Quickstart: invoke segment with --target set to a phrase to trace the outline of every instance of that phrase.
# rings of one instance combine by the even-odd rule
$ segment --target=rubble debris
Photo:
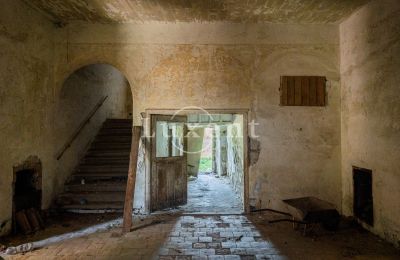
[[[34,248],[33,243],[27,243],[14,247],[9,247],[5,250],[5,254],[9,255],[13,255],[15,254],[28,252],[33,250]]]
[[[15,215],[16,221],[18,226],[21,230],[23,234],[29,234],[33,232],[33,230],[30,223],[29,223],[27,215],[25,210],[22,210],[15,213]]]
[[[9,247],[5,250],[5,254],[10,255],[18,254],[27,252],[53,244],[58,243],[63,241],[88,235],[96,232],[108,230],[112,228],[121,226],[122,222],[122,217],[114,220],[93,226],[77,231],[63,234],[61,235],[55,236],[42,240],[24,244],[17,246],[13,247]]]

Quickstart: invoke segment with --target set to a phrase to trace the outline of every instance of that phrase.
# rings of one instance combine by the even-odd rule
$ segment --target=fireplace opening
[[[37,190],[37,176],[32,168],[28,170],[24,170],[17,172],[16,177],[15,187],[14,194],[14,203],[16,212],[21,210],[25,210],[34,207],[32,208],[40,209],[41,203],[41,190]]]
[[[41,166],[40,161],[32,159],[19,166],[14,168],[13,197],[13,227],[14,233],[21,233],[28,234],[37,231],[43,227],[43,223],[41,215],[42,190],[41,185],[42,185],[41,176]]]
[[[354,195],[353,208],[355,217],[369,225],[373,226],[373,205],[372,182],[372,171],[368,169],[359,168],[357,167],[353,167],[353,173]]]

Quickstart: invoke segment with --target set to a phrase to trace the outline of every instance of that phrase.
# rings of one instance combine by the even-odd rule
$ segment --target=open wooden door
[[[153,138],[151,138],[151,181],[150,192],[151,196],[150,207],[151,211],[160,210],[185,204],[187,203],[187,158],[186,154],[187,148],[187,124],[187,116],[151,115],[151,131]]]

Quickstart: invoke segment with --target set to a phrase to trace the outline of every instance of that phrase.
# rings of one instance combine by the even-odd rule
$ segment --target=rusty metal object
[[[322,223],[323,227],[329,230],[336,230],[338,226],[340,220],[340,216],[334,205],[330,203],[320,199],[313,197],[303,197],[299,198],[283,200],[283,202],[287,204],[290,213],[293,217],[293,221],[294,220],[306,223],[305,225],[318,223]]]
[[[284,215],[289,216],[293,216],[289,213],[280,211],[268,208],[264,208],[262,209],[258,209],[250,211],[253,213],[258,212],[268,211]]]

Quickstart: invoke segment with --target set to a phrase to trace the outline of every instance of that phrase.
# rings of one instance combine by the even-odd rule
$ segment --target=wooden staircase
[[[65,192],[58,196],[55,202],[55,207],[60,210],[82,213],[111,212],[122,212],[124,207],[124,203],[126,184],[128,175],[132,133],[132,120],[128,119],[107,119],[92,143],[86,154],[65,186]]]

